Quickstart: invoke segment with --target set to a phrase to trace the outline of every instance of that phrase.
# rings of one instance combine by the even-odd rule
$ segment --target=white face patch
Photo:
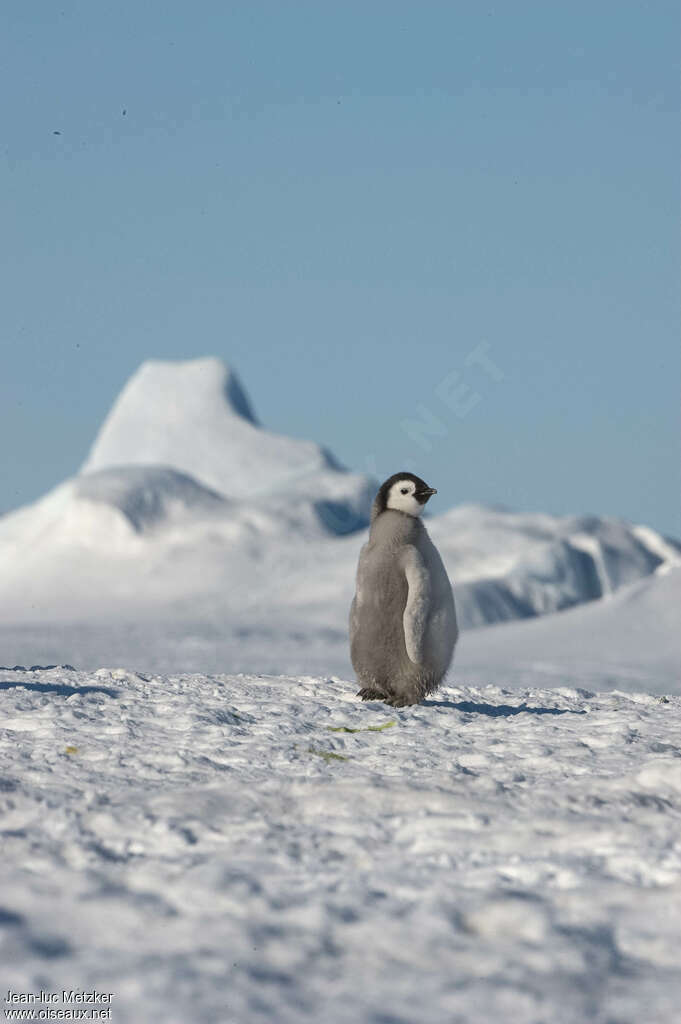
[[[416,486],[413,481],[407,479],[403,480],[398,480],[391,488],[389,492],[386,505],[387,509],[392,509],[400,511],[416,517],[422,514],[424,507],[414,496]]]

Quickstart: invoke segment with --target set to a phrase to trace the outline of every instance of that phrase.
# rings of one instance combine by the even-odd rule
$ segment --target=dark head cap
[[[385,481],[379,489],[372,507],[372,520],[388,508],[388,500],[395,485],[404,483],[404,487],[398,488],[393,495],[393,500],[401,500],[401,495],[404,495],[405,508],[401,509],[397,506],[397,511],[403,511],[407,514],[418,515],[422,508],[432,495],[437,493],[436,489],[429,487],[423,479],[410,472],[405,471],[394,474]],[[408,508],[409,504],[413,504],[413,512]]]

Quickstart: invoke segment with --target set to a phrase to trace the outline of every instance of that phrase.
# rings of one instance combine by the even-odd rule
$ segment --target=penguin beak
[[[429,500],[432,495],[437,493],[437,489],[428,487],[415,492],[415,496],[418,501],[423,504]]]

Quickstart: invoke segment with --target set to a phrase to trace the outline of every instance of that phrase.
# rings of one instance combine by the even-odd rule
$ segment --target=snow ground
[[[518,1024],[677,1024],[681,991],[681,697],[559,689],[446,688],[422,706],[397,710],[356,701],[353,684],[340,678],[180,675],[145,677],[126,670],[0,671],[1,985],[4,992],[91,988],[114,993],[112,1020],[119,1022],[282,1024],[321,1019],[334,1024],[447,1024],[507,1021]]]

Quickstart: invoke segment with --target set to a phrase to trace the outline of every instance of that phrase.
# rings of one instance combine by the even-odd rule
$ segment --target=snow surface
[[[572,688],[511,690],[498,687],[450,687],[418,707],[396,710],[355,700],[353,683],[336,678],[199,675],[144,676],[122,669],[77,672],[61,668],[44,671],[0,671],[0,827],[2,831],[0,938],[3,992],[82,988],[114,993],[112,1020],[119,1022],[282,1024],[324,1020],[334,1024],[432,1024],[507,1021],[517,1024],[676,1024],[681,986],[681,698],[622,693],[598,694]]]

